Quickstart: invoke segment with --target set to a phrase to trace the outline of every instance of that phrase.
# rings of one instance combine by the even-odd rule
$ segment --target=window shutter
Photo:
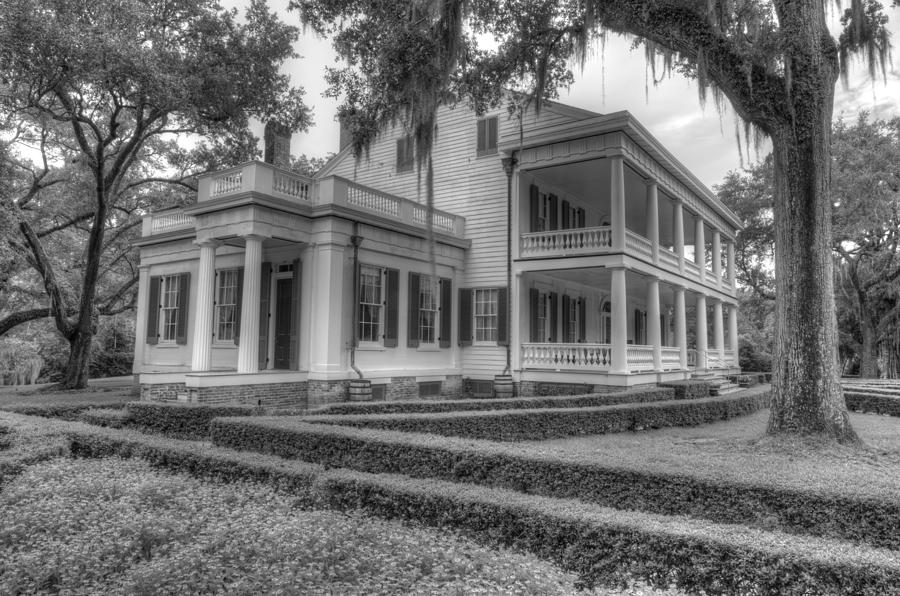
[[[292,291],[290,325],[291,340],[290,351],[290,370],[299,370],[299,311],[301,291],[301,279],[302,265],[299,259],[293,260],[292,284]]]
[[[569,229],[575,227],[574,222],[570,221],[570,203],[566,200],[562,200],[562,229]]]
[[[586,342],[586,298],[580,298],[578,302],[578,315],[579,319],[578,322],[579,326],[578,335],[578,342]]]
[[[159,312],[160,304],[159,300],[160,288],[160,276],[150,276],[149,297],[146,324],[146,343],[153,345],[158,344],[159,334],[158,323],[159,325]]]
[[[586,227],[586,212],[584,208],[577,208],[578,221],[575,227],[582,228]]]
[[[477,122],[477,153],[481,153],[485,151],[487,147],[487,142],[486,119],[479,119]]]
[[[258,366],[259,370],[266,370],[268,362],[268,331],[270,300],[271,262],[263,262],[261,266],[260,299],[259,317],[258,362]]]
[[[557,292],[553,292],[549,293],[550,307],[549,336],[548,341],[554,343],[557,341],[556,336],[558,324],[559,296]]]
[[[439,345],[442,349],[451,347],[452,325],[452,280],[448,278],[442,278],[440,281],[440,290],[441,294],[440,301],[440,328]]]
[[[396,167],[397,171],[401,171],[403,168],[405,151],[404,150],[405,141],[405,137],[404,137],[397,140],[396,155]]]
[[[550,210],[550,215],[549,230],[555,230],[559,229],[558,226],[559,219],[558,216],[558,197],[553,194],[549,194]]]
[[[179,276],[178,311],[176,327],[176,344],[183,345],[187,344],[187,325],[188,317],[190,286],[190,273],[184,273]]]
[[[420,275],[410,271],[409,276],[408,301],[408,337],[407,346],[414,348],[419,346],[419,314]]]
[[[538,221],[540,209],[539,196],[539,188],[533,184],[530,187],[530,197],[531,219],[531,223],[530,230],[533,232],[538,230]]]
[[[395,269],[386,269],[386,292],[385,301],[386,311],[383,344],[386,347],[397,347],[398,343],[399,295],[399,270]]]
[[[569,317],[571,303],[571,299],[567,294],[563,294],[562,299],[562,311],[563,331],[562,342],[568,342],[572,330],[570,328],[570,315]]]
[[[531,342],[543,342],[544,338],[539,337],[538,320],[539,316],[539,291],[535,288],[530,288],[529,291],[530,319],[530,338]]]
[[[641,311],[636,309],[634,312],[634,344],[640,344],[641,342],[642,325],[641,316]]]
[[[497,148],[498,142],[498,118],[495,117],[487,119],[488,132],[487,130],[487,143],[486,150],[493,150]]]
[[[472,346],[472,289],[468,288],[460,288],[459,293],[459,346]]]
[[[508,288],[503,287],[498,289],[498,306],[497,311],[498,315],[497,328],[497,344],[505,346],[509,344],[509,331],[508,318],[507,314],[509,309],[508,300]]]
[[[243,291],[243,278],[244,268],[242,267],[238,267],[236,275],[237,277],[235,315],[235,327],[233,341],[235,345],[239,345],[240,339],[240,333],[242,309]]]

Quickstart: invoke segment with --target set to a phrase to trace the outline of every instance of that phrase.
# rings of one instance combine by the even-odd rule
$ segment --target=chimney
[[[264,162],[283,168],[290,168],[290,150],[291,132],[289,128],[270,120],[265,126],[264,133]]]

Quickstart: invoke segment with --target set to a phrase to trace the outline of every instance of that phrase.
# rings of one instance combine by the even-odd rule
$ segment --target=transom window
[[[359,290],[360,294],[359,303],[359,342],[378,342],[382,336],[383,314],[383,272],[381,268],[363,265],[360,270]]]
[[[429,276],[422,276],[420,279],[419,292],[419,340],[423,343],[433,343],[436,341],[437,315],[438,310],[436,294],[436,285]]]
[[[180,284],[179,283],[180,276],[176,275],[171,275],[167,276],[163,276],[160,281],[160,337],[162,341],[176,341],[177,335],[178,309]]]
[[[498,320],[498,289],[477,289],[474,291],[475,313],[475,342],[496,342],[498,336],[497,332]]]
[[[216,338],[221,341],[233,341],[235,337],[237,313],[238,269],[225,269],[217,272],[216,325]]]

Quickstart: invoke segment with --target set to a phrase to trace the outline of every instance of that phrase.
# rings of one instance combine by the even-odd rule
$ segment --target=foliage
[[[193,176],[213,168],[245,160],[257,152],[248,124],[251,117],[275,120],[292,129],[304,128],[310,120],[299,89],[289,87],[287,76],[278,72],[284,60],[291,57],[298,30],[280,23],[261,0],[250,2],[243,22],[234,10],[225,12],[212,0],[157,3],[146,0],[113,0],[72,2],[5,0],[0,16],[0,119],[5,133],[3,154],[11,182],[0,196],[9,225],[18,230],[11,240],[18,260],[13,274],[26,295],[16,297],[12,312],[1,312],[0,332],[30,319],[52,316],[58,331],[71,344],[64,382],[69,387],[85,386],[98,313],[112,314],[132,308],[138,275],[132,242],[142,215],[155,206],[184,202],[193,188]],[[195,140],[194,147],[185,148],[184,139]]]
[[[309,157],[305,154],[301,154],[300,156],[291,158],[290,170],[294,172],[305,176],[312,177],[335,155],[331,153],[324,157]]]
[[[236,405],[224,406],[170,403],[132,402],[127,405],[127,417],[125,424],[130,427],[147,432],[160,433],[177,438],[203,440],[209,437],[211,419],[219,417],[248,416],[261,414],[263,410],[254,406],[242,406]]]
[[[848,408],[852,411],[867,413],[873,413],[890,416],[900,417],[900,390],[890,394],[880,393],[875,393],[870,391],[850,389],[846,389],[844,393]]]
[[[191,593],[288,593],[300,586],[307,592],[368,593],[504,592],[560,594],[571,593],[573,577],[534,557],[479,546],[456,535],[367,517],[357,512],[344,513],[306,509],[302,500],[250,482],[236,482],[226,486],[154,470],[142,461],[100,460],[60,460],[32,467],[6,488],[0,500],[0,518],[5,520],[0,536],[3,565],[0,581],[3,593],[53,591],[88,593],[176,594]]]
[[[671,381],[660,383],[660,387],[673,389],[675,393],[675,399],[689,399],[704,398],[710,396],[710,384],[705,381],[699,380],[680,380],[678,381]]]

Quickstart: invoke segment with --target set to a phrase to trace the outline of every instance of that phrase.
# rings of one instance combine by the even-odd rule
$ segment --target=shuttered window
[[[478,289],[474,291],[475,334],[474,338],[475,342],[497,342],[498,338],[498,291],[495,289]]]
[[[159,333],[160,341],[165,342],[175,342],[177,337],[177,326],[179,310],[179,301],[180,275],[169,275],[161,277],[159,306],[160,310],[160,326]]]
[[[396,172],[402,172],[410,171],[413,169],[414,159],[414,139],[409,135],[407,135],[397,140],[397,157]]]
[[[216,277],[217,286],[215,307],[216,333],[216,339],[220,341],[234,341],[236,334],[237,309],[238,297],[238,269],[230,269],[218,270]]]
[[[362,265],[359,272],[359,321],[358,338],[360,342],[377,342],[381,340],[383,320],[383,285],[382,272],[380,268]]]
[[[486,118],[479,119],[477,123],[477,156],[489,155],[497,153],[498,135],[498,117],[495,116]]]

